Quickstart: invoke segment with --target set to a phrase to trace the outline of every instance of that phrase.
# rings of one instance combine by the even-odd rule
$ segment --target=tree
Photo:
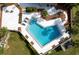
[[[67,10],[69,10],[67,11],[68,12],[68,16],[70,16],[68,20],[69,23],[69,30],[71,31],[73,29],[71,28],[71,24],[72,22],[71,21],[73,18],[72,18],[73,15],[71,15],[71,13],[74,13],[70,11],[72,10],[73,7],[77,7],[79,5],[79,3],[70,3],[70,4],[68,3],[67,4],[64,4],[64,7],[66,7]],[[76,17],[77,19],[78,17]],[[70,15],[71,15],[71,16]],[[76,21],[76,20],[75,20]]]
[[[45,10],[44,9],[41,13],[42,17],[45,17],[45,19],[48,15],[47,11]]]

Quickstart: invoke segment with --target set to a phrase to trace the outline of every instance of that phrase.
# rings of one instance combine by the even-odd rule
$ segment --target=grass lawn
[[[4,49],[4,50],[3,54],[8,55],[28,55],[32,54],[31,50],[27,47],[27,42],[26,44],[22,38],[21,38],[19,34],[15,32],[11,32],[11,35],[8,42],[9,48],[8,49]]]
[[[3,48],[0,48],[0,55],[3,54]]]
[[[66,50],[65,52],[61,50],[59,51],[54,50],[50,51],[51,52],[48,54],[52,55],[79,55],[79,40],[77,44],[78,45],[73,46],[73,47]]]
[[[78,49],[79,51],[79,48],[78,48],[72,47],[74,48],[67,49],[65,52],[63,51],[62,50],[58,52],[54,50],[50,52],[53,52],[49,54],[52,55],[78,55],[79,54]]]

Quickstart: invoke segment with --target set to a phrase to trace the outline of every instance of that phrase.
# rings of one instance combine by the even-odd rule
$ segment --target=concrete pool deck
[[[64,38],[69,37],[69,34],[66,33],[66,35],[64,31],[63,36],[60,37],[55,40],[54,40],[48,44],[43,47],[40,47],[36,40],[34,39],[36,38],[32,38],[34,37],[30,35],[27,29],[28,29],[28,23],[26,23],[25,27],[24,25],[20,25],[23,26],[21,28],[21,32],[22,34],[30,44],[34,47],[36,51],[40,54],[42,53],[43,54],[50,50],[51,49],[53,49],[53,46],[58,46],[59,45],[59,41],[64,37]],[[30,14],[26,14],[26,16],[24,13],[23,18],[24,21],[25,17],[26,17],[30,19],[32,17],[28,15]],[[28,35],[28,39],[27,37]],[[31,13],[31,15],[32,15],[32,14]],[[45,25],[45,24],[44,23],[44,25]]]
[[[18,31],[18,27],[20,27],[20,29],[21,31],[19,31],[26,39],[35,49],[40,54],[43,54],[50,50],[55,48],[54,48],[59,45],[59,42],[63,38],[69,37],[69,34],[64,32],[62,34],[64,34],[61,37],[58,38],[49,43],[51,42],[43,47],[40,47],[39,44],[35,41],[35,39],[28,33],[27,29],[28,29],[29,22],[31,18],[34,15],[34,13],[28,14],[27,13],[22,14],[22,21],[21,24],[18,23],[18,20],[19,18],[18,17],[20,16],[18,14],[19,13],[19,9],[17,9],[15,5],[12,5],[7,7],[7,11],[9,9],[9,12],[11,10],[16,11],[12,13],[7,13],[5,12],[5,9],[3,9],[3,11],[2,11],[2,27],[7,27],[9,30],[15,30],[15,31]],[[26,22],[24,21],[26,17],[27,17],[29,20],[27,20],[28,22]],[[42,25],[46,25],[46,23]],[[14,9],[12,9],[13,7]],[[4,7],[4,8],[6,8]],[[9,7],[11,7],[9,8]],[[15,7],[15,8],[14,7]]]

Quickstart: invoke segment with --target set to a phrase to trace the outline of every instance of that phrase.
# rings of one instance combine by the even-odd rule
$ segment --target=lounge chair
[[[28,23],[29,22],[29,18],[25,17],[23,21],[24,23]]]
[[[26,22],[28,21],[24,20],[25,23],[28,23]]]
[[[26,26],[24,25],[26,24],[22,23],[23,26]]]

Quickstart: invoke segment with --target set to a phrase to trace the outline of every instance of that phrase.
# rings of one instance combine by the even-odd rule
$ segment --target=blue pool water
[[[35,19],[31,19],[28,29],[29,33],[34,37],[37,42],[43,46],[55,39],[59,37],[60,35],[61,37],[61,34],[58,27],[56,26],[58,25],[47,27],[48,28],[43,28],[39,25],[37,24]]]

